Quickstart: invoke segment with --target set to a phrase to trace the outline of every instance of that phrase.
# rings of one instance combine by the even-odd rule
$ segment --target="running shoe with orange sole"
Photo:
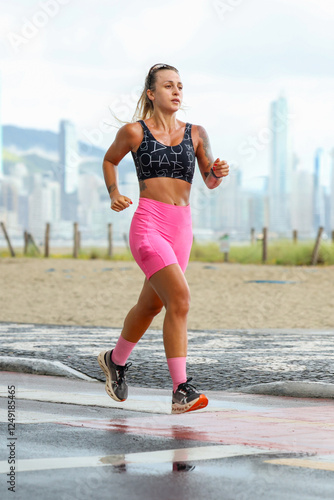
[[[193,379],[189,377],[186,382],[179,385],[176,391],[172,393],[172,414],[178,414],[193,411],[205,408],[208,404],[208,400],[205,395],[197,391],[193,385],[188,383]]]

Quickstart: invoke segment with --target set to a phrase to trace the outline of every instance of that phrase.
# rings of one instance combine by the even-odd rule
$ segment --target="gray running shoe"
[[[186,382],[179,385],[176,391],[172,393],[172,413],[178,414],[201,409],[206,407],[208,403],[208,400],[206,396],[197,391],[193,385],[188,383],[193,379],[189,377]]]
[[[98,362],[101,368],[105,374],[106,378],[105,390],[110,397],[116,401],[121,402],[126,400],[128,396],[128,387],[126,381],[125,373],[133,363],[128,363],[124,366],[116,365],[111,359],[112,350],[107,351],[102,351],[98,356]]]

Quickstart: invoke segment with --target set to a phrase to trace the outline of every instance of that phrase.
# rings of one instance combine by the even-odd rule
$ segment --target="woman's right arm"
[[[138,144],[138,133],[139,131],[138,124],[134,123],[130,123],[120,128],[112,144],[105,155],[103,162],[103,169],[104,177],[111,201],[111,209],[117,212],[121,211],[128,207],[132,203],[131,199],[125,196],[121,195],[118,189],[118,179],[117,166],[122,159],[132,150],[136,149],[136,145]]]

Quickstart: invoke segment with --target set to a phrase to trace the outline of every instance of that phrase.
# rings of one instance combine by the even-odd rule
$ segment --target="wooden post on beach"
[[[28,244],[29,240],[28,233],[27,231],[24,231],[24,252],[23,250],[24,255],[27,255],[28,248]]]
[[[78,252],[79,248],[78,242],[79,244],[78,229],[78,223],[76,222],[74,223],[73,240],[73,258],[78,258]]]
[[[262,261],[264,264],[267,260],[267,229],[265,226],[263,229],[263,236],[262,257]]]
[[[5,238],[6,239],[9,250],[12,257],[15,257],[15,253],[10,241],[10,239],[5,226],[4,222],[1,222],[1,227],[4,234]]]
[[[319,227],[317,236],[314,248],[313,250],[311,263],[312,265],[316,265],[318,258],[319,251],[321,240],[322,233],[324,228],[323,227]]]
[[[298,241],[298,232],[297,230],[293,230],[293,242],[295,245]]]
[[[221,238],[220,236],[220,250],[224,255],[224,261],[226,264],[229,260],[230,243],[229,240],[229,234],[225,233]]]
[[[123,233],[123,238],[125,242],[127,250],[130,251],[129,243],[128,239],[128,235],[125,233]]]
[[[252,246],[255,242],[255,228],[251,228],[251,244]]]
[[[44,257],[47,258],[49,257],[49,247],[50,229],[50,223],[46,223],[45,238],[45,244],[44,253]]]
[[[108,256],[111,257],[112,257],[113,252],[112,241],[112,224],[110,223],[108,223]]]
[[[39,254],[40,254],[40,250],[35,241],[31,233],[28,233],[28,246],[30,241],[30,243],[31,243],[37,252]]]

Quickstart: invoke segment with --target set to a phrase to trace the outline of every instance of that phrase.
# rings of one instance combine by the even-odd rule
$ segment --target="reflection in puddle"
[[[180,472],[189,472],[195,469],[195,466],[187,463],[178,462],[174,462],[173,465],[173,471]]]
[[[189,463],[183,462],[173,462],[171,470],[174,472],[189,472],[195,470],[195,466]],[[137,464],[128,464],[125,463],[121,464],[113,464],[113,471],[117,473],[122,473],[134,471],[138,471],[138,467]],[[166,464],[162,464],[156,463],[158,464],[141,464],[141,470],[148,468],[151,473],[166,473],[170,468],[167,469]]]
[[[114,472],[119,473],[130,472],[138,469],[138,465],[143,473],[148,472],[151,474],[159,474],[167,472],[168,470],[174,472],[189,472],[194,470],[195,466],[188,462],[189,449],[177,449],[175,450],[167,450],[144,453],[112,455],[99,458],[100,463],[107,465],[111,465]]]
[[[118,473],[123,473],[127,471],[127,467],[125,463],[123,464],[115,465],[113,466],[113,470]]]

